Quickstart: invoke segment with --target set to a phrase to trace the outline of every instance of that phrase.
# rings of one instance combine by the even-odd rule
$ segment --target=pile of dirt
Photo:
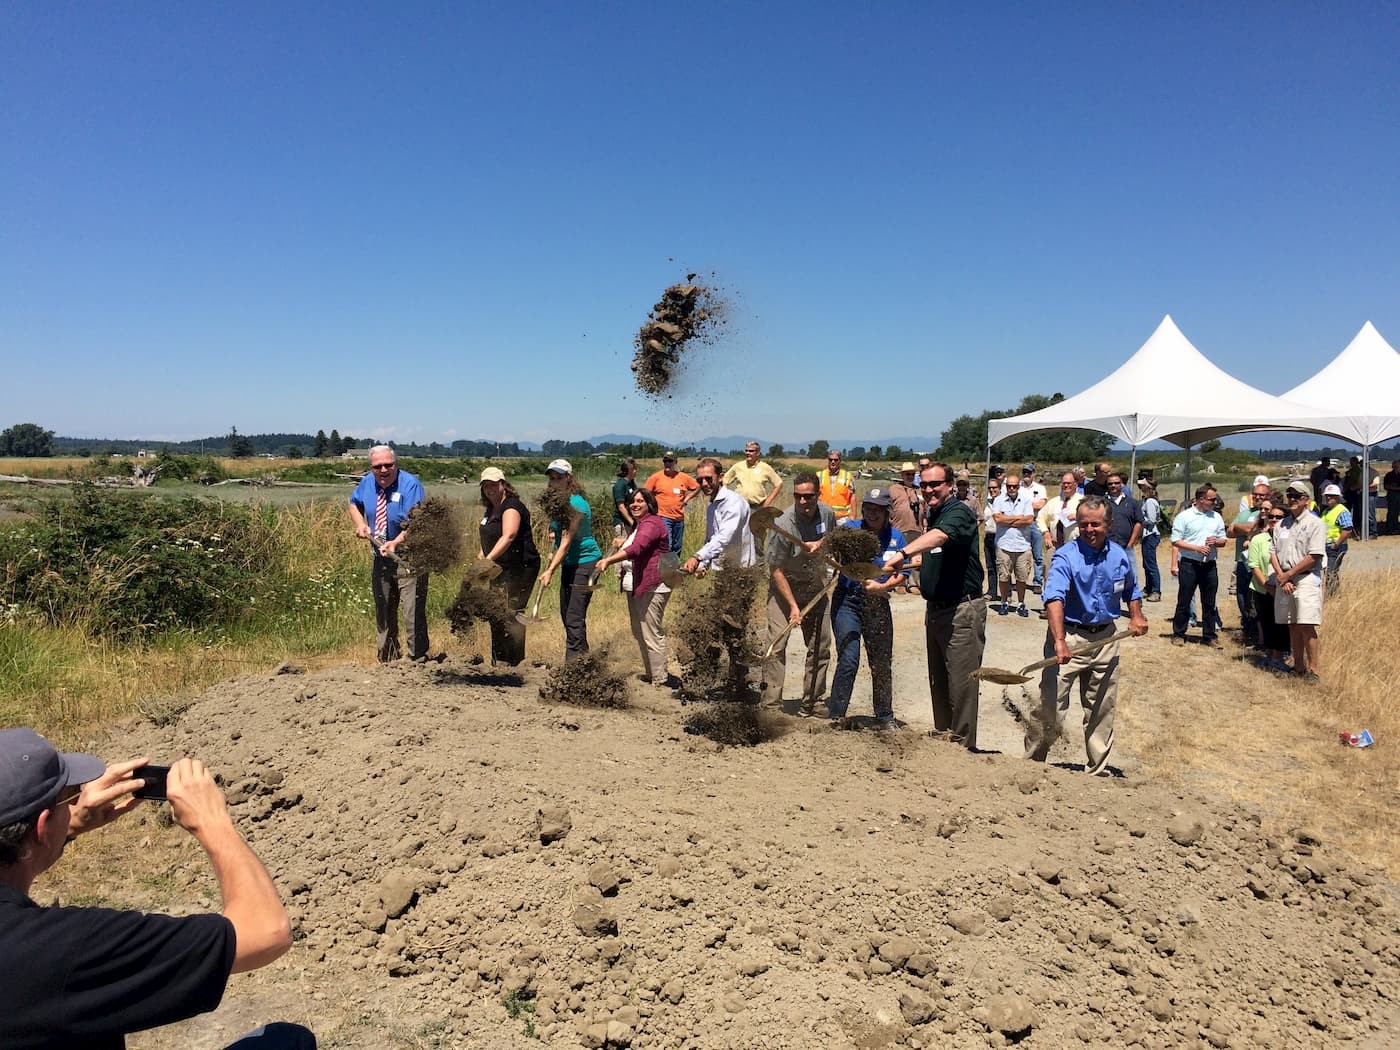
[[[878,536],[867,529],[859,528],[840,527],[829,531],[826,535],[823,544],[824,553],[844,565],[850,565],[871,562],[880,555],[881,548]]]
[[[628,705],[628,691],[625,677],[616,673],[610,668],[608,647],[599,647],[551,670],[539,691],[541,700],[597,708],[622,708]]]
[[[651,397],[667,396],[683,354],[694,345],[707,345],[714,341],[719,327],[726,324],[724,299],[714,287],[695,283],[696,273],[687,274],[686,283],[674,285],[665,290],[634,338],[635,351],[632,366],[638,390]]]
[[[790,721],[776,714],[763,710],[753,701],[729,700],[707,703],[688,711],[683,724],[686,732],[703,736],[721,745],[751,747],[786,734],[791,728]]]
[[[763,650],[763,627],[755,601],[760,581],[767,577],[763,569],[757,566],[748,568],[724,567],[691,585],[668,622],[668,638],[676,644],[675,653],[682,666],[681,693],[685,699],[718,698],[732,699],[747,694],[746,668],[756,663]]]
[[[1400,923],[1395,886],[1317,829],[1273,825],[1258,806],[1142,780],[1094,778],[916,736],[794,731],[759,748],[725,747],[684,732],[673,700],[646,692],[627,710],[566,709],[534,699],[542,672],[527,669],[515,688],[453,656],[441,667],[402,664],[239,678],[208,690],[172,721],[131,723],[89,747],[104,755],[201,756],[224,779],[233,816],[271,872],[293,917],[295,946],[273,967],[233,979],[219,1012],[139,1037],[143,1049],[221,1045],[269,1016],[311,1024],[326,1045],[369,1049],[440,1046],[722,1048],[1042,1046],[1384,1046],[1400,1024]],[[101,865],[103,899],[158,909],[218,908],[218,884],[190,837],[146,804],[115,826],[79,840],[36,889],[71,896],[95,891],[91,876],[68,887],[54,880],[88,859]]]
[[[476,581],[463,580],[456,597],[445,613],[454,635],[463,635],[471,633],[477,623],[504,624],[515,618],[504,589]]]
[[[416,573],[442,573],[460,563],[465,555],[466,520],[461,503],[433,495],[423,500],[413,507],[409,514],[404,539],[397,545],[397,553],[400,559]]]

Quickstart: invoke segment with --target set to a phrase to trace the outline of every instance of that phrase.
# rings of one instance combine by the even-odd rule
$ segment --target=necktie
[[[1064,521],[1060,520],[1056,524],[1056,535],[1055,546],[1060,547],[1064,545],[1066,533]]]
[[[378,535],[387,536],[387,493],[381,488],[378,492],[374,531]]]

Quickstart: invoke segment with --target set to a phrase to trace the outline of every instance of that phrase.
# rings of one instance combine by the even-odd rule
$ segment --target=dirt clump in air
[[[701,705],[686,715],[683,725],[686,732],[702,736],[725,746],[748,747],[779,738],[791,730],[791,723],[780,716],[762,710],[754,701],[720,700]]]
[[[425,499],[413,507],[408,516],[404,538],[397,548],[398,558],[416,573],[442,573],[461,562],[465,554],[466,523],[462,505],[443,497],[433,496]]]
[[[515,617],[504,589],[469,580],[463,580],[455,600],[448,608],[445,614],[454,635],[462,635],[470,633],[479,621],[498,625],[507,623]]]
[[[625,708],[628,704],[628,691],[625,677],[614,672],[609,665],[609,651],[605,646],[586,653],[552,670],[540,687],[539,694],[541,699],[548,702],[598,708]]]
[[[636,387],[650,397],[668,396],[675,374],[684,354],[694,345],[711,345],[721,326],[725,325],[725,302],[716,288],[695,282],[696,273],[687,274],[686,282],[667,287],[634,338],[635,353],[631,367],[635,375]]]
[[[747,671],[750,666],[756,664],[763,650],[755,602],[759,581],[765,577],[762,567],[726,566],[691,584],[670,623],[668,634],[678,645],[678,657],[683,667],[681,694],[685,700],[712,699],[734,699],[748,694]]]
[[[841,564],[846,565],[871,562],[880,555],[880,543],[877,534],[862,528],[839,527],[828,532],[823,543],[824,552]]]
[[[576,517],[577,513],[570,504],[570,494],[566,491],[547,486],[536,499],[545,521],[559,523],[565,526]]]

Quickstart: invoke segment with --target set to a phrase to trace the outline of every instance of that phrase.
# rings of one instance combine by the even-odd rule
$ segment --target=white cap
[[[562,458],[558,458],[549,463],[546,469],[546,473],[555,473],[567,475],[571,475],[573,472],[571,465],[568,461]]]
[[[1266,485],[1270,484],[1270,478],[1266,475],[1261,474],[1255,476],[1251,486]]]
[[[1324,497],[1329,496],[1337,496],[1339,499],[1342,495],[1342,492],[1339,486],[1335,484],[1329,484],[1324,487],[1323,492]]]

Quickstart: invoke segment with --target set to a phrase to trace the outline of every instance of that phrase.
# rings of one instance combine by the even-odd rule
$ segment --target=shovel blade
[[[974,679],[1002,685],[1011,685],[1022,684],[1031,680],[1030,676],[997,668],[980,668],[969,676]]]

